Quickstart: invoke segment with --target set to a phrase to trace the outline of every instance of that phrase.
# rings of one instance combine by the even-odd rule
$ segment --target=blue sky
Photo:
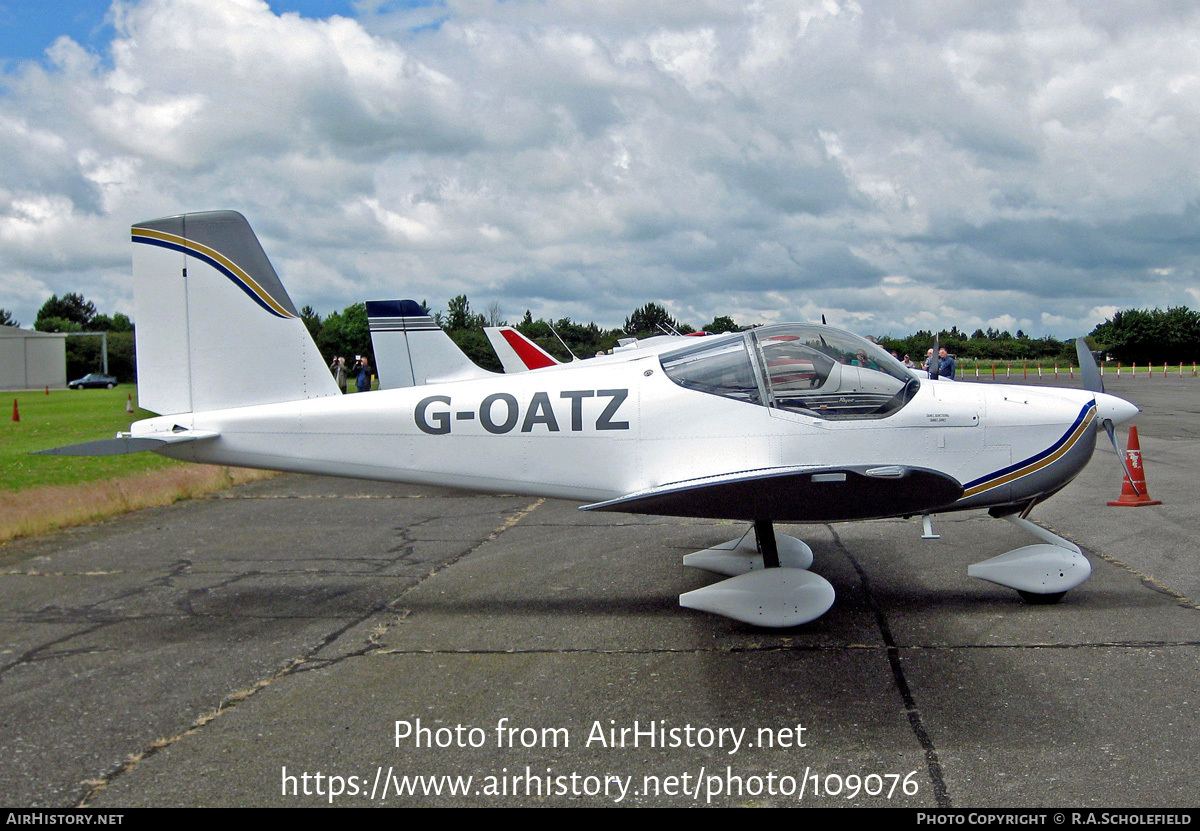
[[[32,3],[25,0],[0,0],[0,58],[8,60],[42,59],[45,51],[59,36],[66,35],[93,51],[102,52],[113,34],[112,27],[105,19],[111,5],[111,0],[38,0]],[[297,12],[308,18],[324,18],[335,14],[351,17],[355,15],[354,4],[348,0],[269,0],[269,5],[275,13]]]

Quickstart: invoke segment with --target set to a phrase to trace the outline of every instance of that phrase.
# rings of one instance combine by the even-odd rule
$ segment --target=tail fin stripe
[[[537,369],[554,365],[554,361],[546,356],[540,353],[527,342],[514,332],[508,329],[501,329],[500,333],[529,369]]]
[[[297,317],[274,299],[243,269],[216,250],[202,244],[176,235],[149,229],[134,227],[132,231],[132,242],[153,245],[178,251],[198,258],[208,263],[225,275],[259,305],[274,316],[287,319],[292,319]]]

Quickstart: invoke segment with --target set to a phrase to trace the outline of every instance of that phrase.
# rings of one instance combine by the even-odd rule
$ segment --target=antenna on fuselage
[[[578,361],[579,359],[573,352],[565,342],[558,334],[551,323],[547,321],[547,326],[567,352],[571,355],[572,361]]]

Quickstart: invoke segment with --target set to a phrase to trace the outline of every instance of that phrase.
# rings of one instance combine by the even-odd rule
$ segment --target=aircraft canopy
[[[816,324],[785,324],[758,328],[735,337],[726,337],[666,353],[660,358],[667,377],[684,387],[745,402],[782,409],[824,419],[857,419],[886,417],[905,405],[921,384],[899,362],[875,343],[843,330]]]

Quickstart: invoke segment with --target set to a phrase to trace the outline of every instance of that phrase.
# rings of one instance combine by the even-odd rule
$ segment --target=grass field
[[[154,415],[143,410],[126,413],[127,395],[136,399],[136,386],[120,386],[112,390],[95,390],[7,393],[0,397],[0,481],[0,543],[18,537],[33,535],[106,518],[132,510],[175,502],[271,475],[267,472],[182,463],[151,452],[99,457],[48,456],[30,455],[33,451],[98,439],[111,438],[119,431],[126,431],[132,421]],[[12,400],[16,399],[20,422],[11,421]]]
[[[109,390],[52,390],[48,396],[43,391],[2,394],[0,412],[0,490],[15,491],[50,486],[72,485],[157,470],[185,464],[153,453],[100,457],[30,456],[33,451],[90,440],[111,438],[119,431],[128,430],[131,421],[154,416],[143,409],[131,414],[125,411],[127,396],[132,394],[136,403],[136,387],[125,385]],[[20,422],[11,421],[13,399],[18,403]]]

